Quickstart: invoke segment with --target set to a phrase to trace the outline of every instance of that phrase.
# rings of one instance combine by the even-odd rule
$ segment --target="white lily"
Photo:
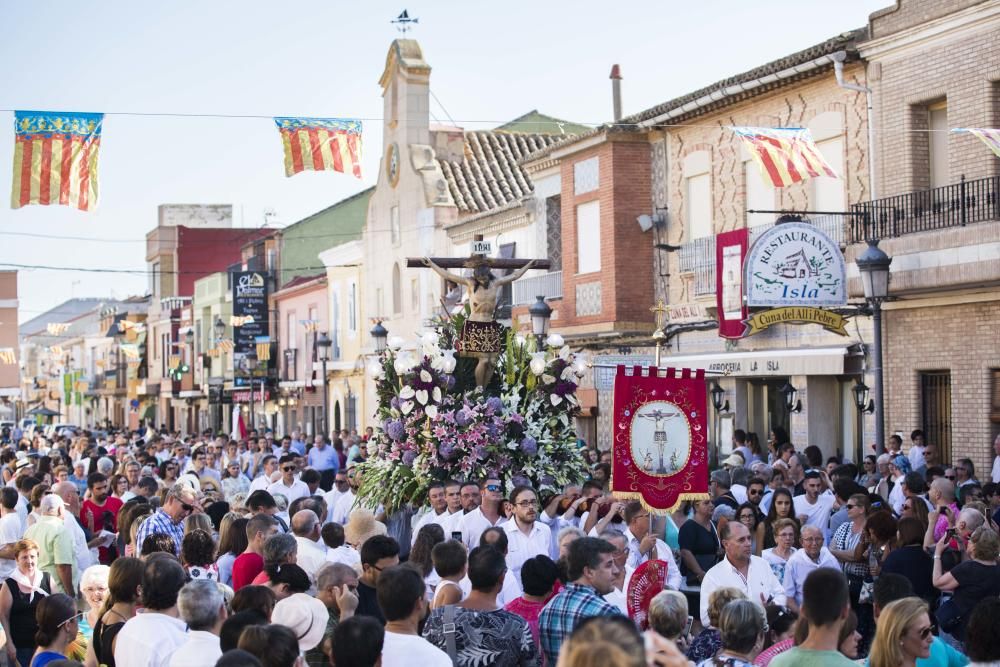
[[[449,374],[453,373],[457,365],[457,361],[455,358],[456,351],[452,349],[442,350],[443,358],[443,364],[442,369],[444,373]]]
[[[550,394],[550,401],[553,406],[558,406],[563,400],[561,396],[556,394]]]
[[[433,378],[430,373],[426,370],[421,370],[420,375],[420,379],[424,382],[431,382]]]
[[[558,354],[561,359],[568,362],[572,354],[570,347],[567,345],[563,345],[565,346],[561,347]]]
[[[426,405],[428,398],[428,392],[423,389],[415,391],[416,400],[422,405]]]
[[[544,352],[536,352],[531,354],[531,358],[529,365],[531,372],[538,376],[543,374],[547,365]]]
[[[400,399],[407,400],[411,399],[415,396],[415,391],[412,386],[406,384],[401,390],[399,394]]]
[[[398,336],[390,336],[387,341],[387,345],[389,349],[393,351],[397,351],[401,349],[405,343],[405,341],[402,337]]]
[[[515,344],[519,347],[523,347],[526,345],[527,341],[526,337],[522,334],[516,334],[514,340]]]
[[[403,415],[408,415],[412,411],[414,407],[414,403],[411,401],[406,401],[401,404],[400,409]]]
[[[435,419],[438,415],[438,410],[437,406],[433,405],[427,405],[424,409],[425,415],[431,419]]]
[[[370,377],[375,380],[380,380],[384,378],[384,369],[380,363],[374,361],[369,365],[368,372]]]
[[[573,381],[576,379],[577,373],[573,366],[567,366],[561,374],[560,379],[567,381]]]
[[[432,391],[432,397],[435,402],[440,402],[442,399],[442,393],[440,387],[435,386]]]
[[[547,373],[542,375],[542,382],[546,384],[550,384],[555,383],[556,379],[555,377]]]
[[[564,341],[563,337],[559,334],[555,333],[550,333],[547,338],[545,342],[547,346],[554,347],[560,347],[564,345]]]

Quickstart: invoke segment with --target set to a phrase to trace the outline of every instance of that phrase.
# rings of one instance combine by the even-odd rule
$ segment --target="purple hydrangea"
[[[546,474],[541,477],[540,481],[541,485],[546,486],[551,486],[555,484],[555,478],[551,475]]]
[[[474,448],[474,454],[476,458],[481,460],[486,458],[487,454],[487,448],[483,445],[479,445]]]
[[[502,410],[502,400],[498,397],[494,396],[487,399],[486,403],[486,407],[494,412],[498,412]]]
[[[512,476],[511,481],[512,485],[516,487],[521,486],[533,487],[531,481],[527,477],[522,474],[517,474]]]
[[[463,427],[468,425],[472,420],[473,416],[471,412],[465,408],[463,408],[455,412],[455,421],[457,425]]]
[[[537,441],[533,438],[529,436],[523,439],[520,444],[520,447],[523,453],[529,456],[534,456],[538,452]]]
[[[400,408],[400,402],[398,398],[399,397],[393,397],[390,401],[390,405],[392,409],[399,410]]]
[[[388,422],[387,423],[385,429],[386,433],[390,439],[397,442],[403,440],[405,436],[405,428],[403,422],[400,420],[393,420]]]
[[[438,450],[438,455],[440,459],[447,460],[451,458],[454,452],[454,447],[449,444],[445,443],[441,444]]]
[[[403,464],[407,466],[412,466],[417,455],[414,450],[408,450],[403,454],[402,459]]]

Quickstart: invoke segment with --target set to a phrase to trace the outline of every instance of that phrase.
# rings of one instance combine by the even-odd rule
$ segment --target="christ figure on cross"
[[[432,259],[427,257],[420,259],[423,265],[432,269],[446,280],[465,286],[471,313],[461,332],[461,354],[478,359],[474,378],[478,387],[485,389],[493,374],[497,358],[503,347],[502,326],[494,320],[500,289],[521,277],[524,273],[542,262],[535,260],[528,260],[519,268],[509,275],[498,278],[491,272],[491,262],[497,261],[478,256],[466,262],[472,265],[473,275],[468,277],[449,272]]]
[[[649,420],[654,423],[654,428],[653,441],[657,448],[659,456],[659,467],[657,471],[658,474],[665,474],[669,472],[665,467],[664,462],[664,454],[667,443],[667,435],[664,422],[682,415],[678,412],[667,413],[658,409],[641,414],[637,414],[635,418]]]

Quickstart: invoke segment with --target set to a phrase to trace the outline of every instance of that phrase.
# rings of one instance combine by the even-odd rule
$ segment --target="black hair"
[[[387,558],[391,558],[399,555],[400,551],[399,544],[394,538],[384,535],[375,535],[366,540],[363,544],[360,550],[360,556],[362,565],[368,565],[373,566],[380,560]]]
[[[872,601],[882,610],[890,603],[903,598],[914,596],[914,591],[912,583],[908,578],[900,574],[892,573],[882,573],[875,581],[873,589]]]
[[[473,589],[482,592],[490,591],[504,580],[504,576],[507,570],[505,557],[503,553],[491,546],[475,547],[468,555],[468,575]]]
[[[140,546],[140,556],[146,556],[160,552],[175,555],[176,549],[176,545],[173,539],[169,534],[159,532],[155,532],[146,536]]]
[[[822,452],[818,446],[814,445],[809,445],[802,451],[809,463],[810,467],[817,468],[821,467],[823,461]]]
[[[176,605],[177,597],[180,590],[186,582],[186,574],[183,568],[174,556],[169,554],[152,555],[145,560],[142,581],[142,603],[149,610],[166,610]]]
[[[181,546],[181,559],[183,564],[187,566],[207,566],[215,563],[215,543],[211,534],[201,529],[194,529],[184,536]]]
[[[286,626],[275,624],[269,625],[251,625],[245,628],[239,640],[238,647],[254,655],[261,661],[262,667],[293,667],[300,654],[299,643],[295,632]]]
[[[503,529],[497,526],[493,526],[488,528],[480,535],[479,546],[492,546],[503,553],[507,553],[508,549],[509,543],[506,533]],[[489,535],[495,535],[496,539],[490,540]]]
[[[417,602],[423,599],[427,591],[423,576],[412,566],[405,564],[387,568],[381,572],[376,589],[377,600],[386,621],[396,621],[408,618],[412,613]]]
[[[276,507],[276,503],[272,495],[265,490],[256,490],[249,495],[245,502],[245,506],[250,510],[255,512],[259,509],[270,509]]]
[[[567,558],[567,575],[570,581],[575,581],[583,576],[585,568],[595,569],[599,566],[604,554],[612,554],[616,552],[616,548],[611,543],[599,538],[587,537],[581,537],[570,543]]]
[[[335,522],[331,522],[323,526],[321,530],[321,537],[326,546],[331,549],[335,549],[341,547],[345,542],[345,535],[343,526]]]
[[[4,485],[0,490],[0,502],[2,502],[3,507],[9,510],[14,510],[18,503],[19,495],[16,488]]]
[[[230,610],[235,614],[248,611],[263,615],[267,621],[277,601],[275,594],[269,587],[261,585],[246,585],[236,591],[230,603]],[[238,636],[233,641],[233,646],[235,646]]]
[[[918,472],[913,471],[905,475],[904,480],[907,490],[914,494],[920,495],[926,493],[927,489],[927,485],[922,475]]]
[[[108,477],[102,473],[98,472],[94,472],[89,474],[87,478],[87,488],[92,489],[97,484],[108,481]]]
[[[509,501],[512,505],[516,504],[518,496],[523,493],[529,491],[533,493],[536,491],[530,486],[516,486],[511,492],[509,497]]]
[[[310,589],[311,583],[309,576],[299,565],[286,563],[276,563],[267,565],[265,571],[272,585],[286,585],[291,593],[305,593]]]
[[[783,605],[769,604],[765,607],[765,611],[768,628],[768,643],[773,645],[775,638],[787,633],[795,624],[798,618],[798,613]]]
[[[449,539],[436,544],[431,551],[434,569],[440,577],[445,577],[458,575],[468,563],[471,566],[464,544],[456,540]]]
[[[972,611],[965,629],[965,653],[972,662],[985,663],[1000,659],[1000,634],[996,630],[996,619],[1000,617],[1000,599],[994,596],[982,598]]]
[[[332,636],[332,648],[333,662],[339,667],[374,667],[381,656],[384,643],[384,626],[371,616],[353,616],[337,625]]]
[[[138,488],[148,491],[151,495],[156,493],[159,487],[157,481],[152,477],[147,475],[140,478],[137,484]]]
[[[34,616],[37,623],[37,629],[33,638],[37,646],[46,647],[54,642],[63,624],[74,617],[77,613],[75,600],[67,595],[58,593],[47,596],[42,596],[36,607]]]
[[[546,595],[551,592],[556,581],[559,577],[559,571],[557,565],[548,556],[539,555],[525,561],[521,569],[521,581],[524,593],[535,596]]]
[[[807,576],[803,585],[803,596],[802,613],[808,620],[810,624],[819,627],[828,625],[839,619],[844,607],[849,603],[849,591],[847,579],[841,571],[830,568],[820,568],[813,571]]]
[[[320,473],[314,469],[310,468],[305,469],[300,476],[301,481],[306,484],[318,484],[320,481]]]
[[[433,551],[436,546],[445,541],[444,529],[437,523],[428,523],[421,527],[417,534],[410,551],[408,561],[422,571],[424,576],[428,576],[434,567],[433,558]]]

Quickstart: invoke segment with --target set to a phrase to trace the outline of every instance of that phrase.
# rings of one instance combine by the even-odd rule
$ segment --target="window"
[[[392,281],[392,311],[394,315],[398,315],[402,313],[401,282],[401,271],[398,263],[393,266]]]
[[[330,315],[330,328],[329,337],[331,341],[330,354],[330,359],[335,360],[340,359],[340,296],[339,289],[336,289],[331,292]]]
[[[400,242],[400,231],[399,210],[398,206],[393,206],[390,210],[390,223],[391,241],[393,245],[398,245]]]
[[[419,313],[420,309],[420,299],[419,280],[415,278],[411,280],[411,310],[415,313]]]
[[[744,181],[746,196],[746,210],[775,210],[775,191],[773,185],[765,180],[756,162],[752,160],[743,161],[744,171]],[[746,225],[750,227],[773,223],[776,218],[775,214],[757,213],[746,213]]]
[[[355,282],[350,282],[348,287],[347,306],[348,330],[351,332],[357,332],[357,286]]]
[[[930,188],[942,187],[949,184],[949,166],[948,141],[949,137],[946,100],[928,106],[928,130],[929,166]]]
[[[823,176],[812,178],[811,182],[813,190],[810,208],[814,210],[836,212],[845,210],[846,204],[844,158],[844,137],[837,137],[827,140],[818,142],[817,147],[825,160],[838,175],[838,178]]]
[[[547,254],[551,266],[550,271],[562,271],[561,207],[561,199],[559,195],[551,197],[545,199]]]
[[[589,159],[583,160],[574,164],[574,194],[578,195],[597,190],[599,186],[599,157],[594,157]]]
[[[711,174],[707,172],[686,177],[685,197],[687,206],[687,223],[690,240],[713,236],[711,190]]]
[[[599,201],[594,201],[576,206],[577,240],[577,274],[583,274],[601,271],[600,205]]]
[[[920,373],[921,403],[921,427],[925,434],[925,442],[936,444],[938,448],[938,458],[942,461],[950,461],[952,453],[951,446],[951,394],[950,371],[929,371]]]

